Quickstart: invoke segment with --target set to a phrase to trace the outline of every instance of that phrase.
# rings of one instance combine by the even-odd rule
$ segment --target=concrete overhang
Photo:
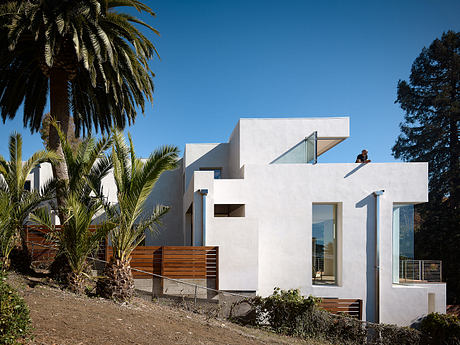
[[[319,156],[324,153],[326,152],[346,139],[348,137],[318,137],[317,140],[317,156]]]

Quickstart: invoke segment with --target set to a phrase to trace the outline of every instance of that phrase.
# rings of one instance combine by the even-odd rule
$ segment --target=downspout
[[[206,198],[208,193],[208,189],[200,189],[199,192],[202,196],[202,245],[205,246],[206,244]]]
[[[380,279],[380,243],[379,239],[380,235],[380,196],[382,196],[385,190],[374,191],[373,194],[375,197],[375,320],[376,324],[380,322],[380,283],[379,285]]]

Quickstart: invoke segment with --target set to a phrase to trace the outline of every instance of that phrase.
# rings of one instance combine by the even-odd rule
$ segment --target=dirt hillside
[[[130,305],[120,305],[103,299],[78,296],[49,286],[33,279],[11,273],[8,279],[10,284],[16,288],[24,298],[29,307],[34,330],[34,339],[29,343],[36,345],[80,345],[87,344],[96,345],[159,344],[164,345],[177,344],[301,344],[322,345],[322,342],[306,341],[277,335],[269,332],[238,326],[227,321],[211,318],[174,307],[154,303],[137,298]]]

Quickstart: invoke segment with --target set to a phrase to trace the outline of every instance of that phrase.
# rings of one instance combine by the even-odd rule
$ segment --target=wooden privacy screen
[[[25,226],[24,229],[26,237],[27,245],[30,254],[33,262],[39,262],[45,264],[49,264],[53,261],[55,256],[57,252],[56,244],[45,237],[49,231],[47,228],[42,227],[33,225],[35,226]]]
[[[218,247],[210,246],[202,246],[198,247],[188,246],[138,246],[131,255],[131,267],[151,273],[157,274],[165,277],[179,279],[216,279],[216,288],[218,285]],[[152,279],[151,275],[141,272],[133,271],[134,278],[139,279]],[[109,246],[106,251],[106,261],[108,261],[113,254],[113,249]]]
[[[161,265],[162,247],[158,246],[138,246],[131,255],[131,267],[134,268],[151,273],[161,275]],[[152,276],[146,273],[136,271],[132,271],[133,277],[137,279],[152,279]],[[109,261],[113,254],[113,249],[111,246],[107,246],[106,255],[105,261]]]
[[[33,262],[44,264],[49,264],[53,261],[57,251],[57,245],[47,237],[50,231],[45,227],[37,225],[28,225],[23,227],[26,237],[27,245]],[[98,249],[97,258],[104,260],[105,256],[106,240],[103,240]],[[97,229],[98,225],[92,225],[88,228],[91,232]],[[62,227],[60,224],[55,226],[56,231],[60,231]]]
[[[327,298],[322,298],[321,302],[319,305],[319,307],[325,310],[334,314],[337,314],[341,313],[346,314],[349,316],[355,317],[362,321],[362,299],[349,299]]]

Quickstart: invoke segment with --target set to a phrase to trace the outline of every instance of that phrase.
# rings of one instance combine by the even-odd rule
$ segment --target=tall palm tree
[[[171,146],[164,146],[156,150],[145,160],[136,157],[132,140],[129,135],[129,147],[125,141],[122,132],[114,129],[112,137],[113,142],[111,157],[114,177],[117,188],[117,205],[107,209],[108,215],[116,225],[109,235],[113,250],[113,255],[105,270],[105,278],[98,281],[98,293],[105,297],[121,301],[130,299],[133,295],[134,287],[130,264],[130,254],[144,239],[146,230],[157,231],[160,224],[161,217],[168,211],[170,207],[158,205],[152,210],[146,210],[146,202],[160,176],[165,171],[177,168],[178,148]]]
[[[76,193],[72,193],[66,197],[66,205],[65,210],[67,219],[60,230],[56,230],[54,225],[50,219],[50,215],[46,207],[40,208],[31,214],[31,219],[49,230],[51,239],[57,242],[59,249],[59,254],[64,256],[67,260],[70,270],[65,278],[66,286],[73,292],[81,293],[85,290],[86,272],[89,266],[88,257],[95,252],[100,243],[115,225],[109,221],[102,221],[95,230],[90,230],[90,226],[94,218],[102,208],[102,203],[100,199],[96,198],[91,198],[90,202],[83,202]]]
[[[8,269],[9,263],[9,256],[11,251],[14,247],[16,241],[15,230],[10,224],[10,214],[12,207],[9,202],[8,194],[0,191],[0,271]]]
[[[32,169],[42,163],[47,162],[56,163],[60,158],[53,152],[42,150],[36,152],[25,162],[22,161],[22,139],[21,135],[17,133],[13,133],[9,139],[9,161],[6,161],[0,154],[0,174],[2,178],[0,181],[0,192],[4,194],[12,208],[9,214],[9,226],[12,228],[8,231],[16,236],[21,236],[23,253],[27,251],[23,229],[25,222],[30,213],[43,202],[50,199],[54,196],[54,184],[52,180],[46,182],[41,191],[33,189],[29,190],[25,189],[26,180]],[[7,250],[2,254],[6,264],[8,261],[8,255],[10,251]]]
[[[159,33],[150,25],[120,8],[134,9],[151,17],[155,15],[149,7],[137,0],[11,0],[0,5],[0,112],[3,120],[15,117],[20,105],[24,103],[23,112],[24,125],[29,126],[32,132],[39,130],[49,94],[51,116],[57,120],[66,138],[71,127],[69,123],[70,109],[73,114],[76,133],[84,133],[93,129],[107,131],[113,126],[120,128],[135,121],[137,106],[144,112],[145,100],[152,101],[153,89],[152,73],[147,62],[157,53],[154,46],[138,27],[143,27],[154,33]],[[60,205],[65,197],[62,181],[68,178],[64,162],[53,167],[55,177],[59,183],[57,187],[57,201]],[[49,139],[49,148],[63,155],[57,132],[52,128]]]
[[[50,217],[48,207],[43,207],[32,213],[31,219],[49,229],[52,238],[57,242],[59,251],[57,257],[65,257],[71,272],[65,272],[64,282],[70,290],[77,292],[83,292],[85,278],[85,271],[88,266],[87,258],[98,246],[101,241],[114,226],[112,222],[108,220],[100,222],[95,230],[90,230],[90,226],[94,220],[103,210],[104,202],[102,180],[108,173],[112,167],[111,162],[104,152],[112,145],[109,137],[103,137],[97,141],[92,137],[88,137],[83,140],[73,150],[70,142],[66,138],[64,133],[60,128],[55,120],[52,120],[52,124],[57,131],[60,140],[65,163],[69,178],[64,185],[65,191],[65,199],[63,205],[58,205],[61,214],[65,215],[66,220],[62,225],[61,230],[56,230]]]

